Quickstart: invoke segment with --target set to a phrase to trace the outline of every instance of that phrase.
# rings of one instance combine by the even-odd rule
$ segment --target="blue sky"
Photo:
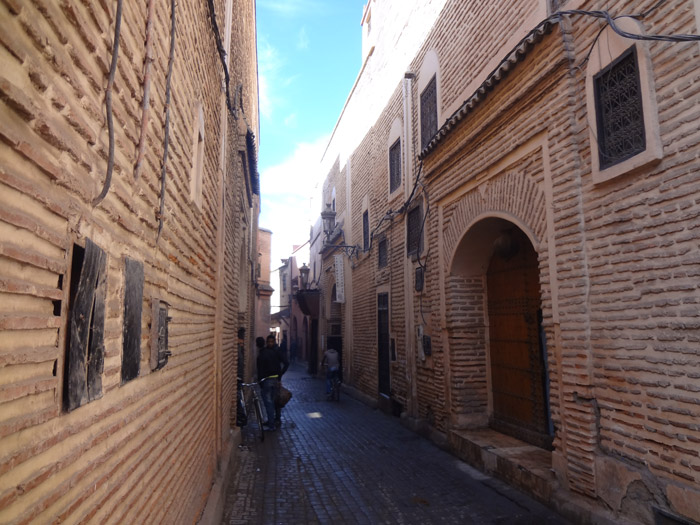
[[[318,170],[321,155],[361,66],[361,21],[365,0],[257,0],[258,66],[260,90],[260,128],[258,165],[261,178],[261,207],[260,226],[272,231],[272,269],[280,267],[280,258],[289,256],[293,244],[301,244],[308,240],[310,225],[320,213],[317,202],[312,205],[310,199],[313,194],[319,194],[324,174]],[[297,258],[300,264],[306,259],[303,255]],[[275,288],[276,273],[272,278]]]

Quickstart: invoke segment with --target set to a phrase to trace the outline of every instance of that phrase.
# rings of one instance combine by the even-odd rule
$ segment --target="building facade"
[[[474,464],[506,478],[579,521],[624,520],[646,523],[665,518],[700,521],[700,429],[697,425],[700,381],[697,229],[700,158],[698,36],[700,14],[699,2],[621,2],[612,7],[597,1],[427,2],[417,7],[403,1],[369,1],[363,19],[365,61],[324,155],[327,174],[322,200],[336,211],[336,228],[324,240],[322,340],[324,347],[335,333],[342,338],[345,383]],[[414,9],[421,10],[422,27],[413,29]]]
[[[97,523],[192,523],[202,516],[213,484],[227,470],[237,432],[233,427],[237,348],[247,348],[254,323],[256,239],[259,198],[255,139],[259,131],[254,1],[215,0],[208,2],[3,2],[1,6],[0,136],[0,523],[92,522]]]
[[[258,261],[256,271],[256,311],[255,318],[256,326],[252,339],[259,336],[265,337],[271,330],[271,297],[274,291],[270,283],[270,272],[272,232],[263,228],[259,228],[257,245],[258,249]]]

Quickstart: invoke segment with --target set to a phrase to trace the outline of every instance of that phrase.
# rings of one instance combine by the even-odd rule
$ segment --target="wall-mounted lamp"
[[[326,236],[326,241],[330,240],[331,235],[335,229],[335,224],[336,212],[331,208],[331,204],[327,202],[326,209],[321,214],[323,225],[323,229]]]
[[[335,220],[336,216],[336,212],[331,208],[331,204],[327,202],[326,208],[321,214],[323,226],[323,230],[326,236],[324,244],[324,248],[337,248],[341,249],[350,257],[359,253],[360,247],[356,245],[335,244],[331,243],[331,238],[336,228],[336,224]]]
[[[306,264],[305,262],[299,269],[300,278],[301,282],[301,290],[306,290],[308,285],[308,280],[310,269]]]

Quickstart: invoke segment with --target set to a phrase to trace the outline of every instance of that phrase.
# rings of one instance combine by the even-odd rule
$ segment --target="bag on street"
[[[284,407],[289,401],[292,397],[292,393],[286,388],[281,384],[280,383],[279,398],[279,402],[280,406]]]

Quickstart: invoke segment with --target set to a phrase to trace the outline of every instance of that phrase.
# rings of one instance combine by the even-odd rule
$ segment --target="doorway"
[[[487,273],[488,314],[489,324],[489,350],[491,377],[492,411],[489,424],[495,429],[544,448],[551,448],[552,441],[547,400],[546,352],[541,334],[541,307],[538,256],[528,237],[515,226],[503,229],[494,242],[494,252],[490,260]]]
[[[378,330],[377,328],[378,340],[378,388],[379,394],[389,397],[391,392],[390,385],[390,343],[389,320],[389,293],[381,293],[377,295]]]

